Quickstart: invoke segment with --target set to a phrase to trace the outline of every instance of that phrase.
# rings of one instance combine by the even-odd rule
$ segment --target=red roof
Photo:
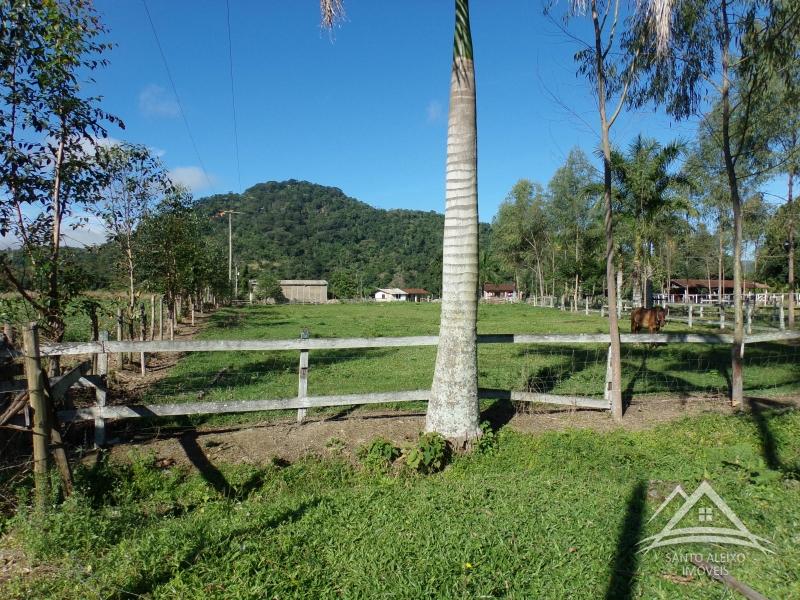
[[[515,284],[511,283],[507,284],[501,284],[485,283],[483,288],[485,292],[496,293],[502,293],[506,292],[511,293],[515,292]]]
[[[428,291],[422,288],[407,288],[403,289],[403,291],[411,295],[433,295]]]

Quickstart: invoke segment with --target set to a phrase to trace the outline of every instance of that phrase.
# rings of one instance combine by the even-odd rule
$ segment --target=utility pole
[[[228,217],[229,241],[229,250],[228,271],[229,283],[233,288],[233,271],[232,248],[232,214],[243,214],[239,211],[227,210],[221,210],[217,216],[224,216],[226,213]]]

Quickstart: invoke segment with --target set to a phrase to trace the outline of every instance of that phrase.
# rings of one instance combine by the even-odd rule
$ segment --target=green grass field
[[[438,304],[387,304],[368,304],[259,306],[220,310],[213,314],[201,337],[207,339],[296,339],[305,326],[313,338],[434,335],[438,333]],[[290,397],[296,394],[298,352],[218,352],[189,354],[146,394],[147,403],[195,401],[202,391],[204,400],[240,400]],[[481,387],[601,397],[606,369],[606,347],[602,345],[536,345],[486,344],[479,347],[479,382]],[[310,352],[309,395],[339,394],[426,389],[431,384],[435,354],[433,346]],[[730,347],[720,345],[678,344],[666,346],[628,344],[623,347],[623,386],[627,397],[649,394],[727,394],[730,365]],[[607,321],[594,314],[589,316],[545,308],[509,304],[480,306],[478,333],[601,333],[607,330]],[[780,343],[765,343],[748,346],[745,356],[745,389],[747,394],[772,395],[799,389],[798,346]],[[666,332],[689,331],[684,323],[668,323]],[[719,331],[712,328],[696,327],[690,331]]]
[[[663,518],[647,523],[664,497],[679,482],[690,494],[703,478],[709,481],[751,532],[771,540],[774,554],[733,546],[680,546],[677,552],[743,552],[729,568],[732,575],[771,598],[800,598],[797,566],[800,562],[798,494],[800,490],[800,412],[760,412],[753,416],[706,416],[663,426],[649,431],[600,434],[586,431],[529,435],[503,429],[494,450],[458,458],[442,473],[427,476],[382,474],[357,468],[336,457],[302,460],[292,465],[219,466],[219,477],[207,480],[177,468],[159,470],[146,455],[131,462],[78,470],[79,493],[41,517],[26,511],[3,523],[6,545],[24,548],[35,570],[0,584],[0,597],[12,599],[135,598],[191,599],[334,598],[541,598],[545,599],[728,598],[730,594],[703,575],[683,573],[687,565],[666,548],[637,554],[637,542],[664,527]]]

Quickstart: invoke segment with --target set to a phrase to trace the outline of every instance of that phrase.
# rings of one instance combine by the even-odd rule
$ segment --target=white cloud
[[[148,84],[139,94],[139,110],[146,116],[174,118],[180,116],[180,109],[176,100],[163,88],[155,84]]]
[[[437,123],[442,119],[443,115],[443,108],[440,102],[435,100],[431,100],[428,104],[426,109],[427,121],[429,123]]]
[[[201,168],[194,166],[188,166],[186,167],[178,167],[174,168],[169,171],[169,177],[174,184],[183,186],[194,192],[203,190],[213,186],[216,180],[213,176],[205,172]]]

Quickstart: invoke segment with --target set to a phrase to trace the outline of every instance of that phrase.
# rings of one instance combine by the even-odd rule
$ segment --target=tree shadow
[[[649,347],[642,353],[641,362],[634,375],[631,377],[622,393],[622,402],[623,414],[631,404],[636,383],[643,374],[647,372],[647,360],[649,356]]]
[[[639,557],[637,550],[637,545],[641,539],[644,525],[644,514],[647,491],[646,482],[640,480],[636,484],[628,497],[626,511],[617,539],[617,543],[610,581],[605,596],[606,600],[629,600],[634,597],[634,588],[637,576]]]
[[[493,431],[497,431],[509,422],[513,418],[516,413],[516,409],[510,400],[496,400],[480,414],[481,421],[488,421]]]
[[[795,405],[764,398],[747,398],[746,402],[750,409],[750,414],[759,434],[762,454],[767,467],[774,471],[778,471],[793,479],[800,479],[800,465],[787,465],[780,459],[779,444],[770,426],[770,420],[786,412],[796,409]]]

